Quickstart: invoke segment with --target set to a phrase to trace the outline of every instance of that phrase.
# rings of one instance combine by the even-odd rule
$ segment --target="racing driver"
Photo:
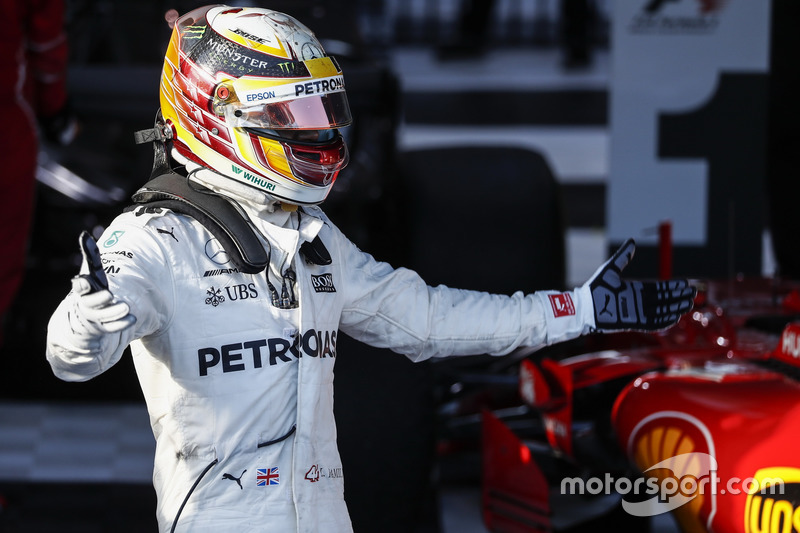
[[[381,263],[349,242],[319,207],[348,161],[348,150],[339,130],[352,122],[341,69],[308,28],[290,16],[266,9],[215,5],[196,9],[176,19],[165,57],[160,85],[160,111],[153,129],[137,133],[139,142],[152,142],[156,153],[152,177],[133,196],[134,205],[115,219],[96,242],[85,232],[78,238],[84,261],[69,293],[54,312],[48,325],[47,358],[56,376],[67,381],[90,380],[116,363],[129,345],[146,403],[156,444],[153,480],[158,499],[157,514],[160,532],[278,531],[329,532],[353,531],[343,495],[343,478],[319,473],[341,470],[333,411],[332,382],[339,330],[372,346],[392,349],[414,361],[459,354],[506,354],[521,346],[540,347],[597,331],[667,329],[692,307],[695,290],[685,280],[629,281],[619,275],[633,254],[634,242],[630,240],[583,285],[571,291],[499,295],[427,285],[415,272]]]

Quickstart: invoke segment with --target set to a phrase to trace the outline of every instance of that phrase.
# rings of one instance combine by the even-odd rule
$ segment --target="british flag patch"
[[[278,485],[280,484],[280,475],[278,467],[271,467],[273,468],[261,469],[257,469],[256,476],[256,482],[257,486]]]

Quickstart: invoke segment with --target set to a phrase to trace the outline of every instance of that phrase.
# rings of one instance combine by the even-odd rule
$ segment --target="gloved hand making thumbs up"
[[[633,239],[628,239],[607,262],[603,264],[579,290],[590,293],[594,309],[594,330],[604,332],[623,330],[639,330],[646,331],[666,329],[677,322],[681,316],[692,309],[696,291],[687,280],[643,281],[622,279],[622,271],[634,255],[635,243]]]
[[[78,238],[83,259],[79,274],[72,279],[72,289],[61,305],[67,307],[66,313],[57,313],[52,316],[48,328],[48,344],[80,355],[82,360],[73,362],[84,365],[95,365],[103,369],[109,362],[96,360],[102,349],[106,336],[115,334],[133,325],[137,318],[131,314],[127,303],[117,300],[110,291],[96,243],[86,231]]]
[[[115,300],[109,289],[107,280],[96,243],[88,233],[84,231],[80,236],[79,243],[83,259],[79,274],[72,279],[72,292],[78,297],[74,299],[73,309],[70,315],[70,325],[74,332],[84,337],[91,337],[121,331],[136,322],[135,317],[129,313],[129,307],[126,303]]]
[[[692,309],[697,290],[686,279],[656,280],[629,280],[623,278],[622,273],[634,254],[635,246],[633,239],[628,239],[609,260],[599,267],[587,282],[572,291],[563,292],[545,291],[539,295],[545,308],[549,344],[573,338],[577,334],[585,334],[595,332],[612,332],[629,330],[654,331],[666,329],[679,321],[680,317]]]

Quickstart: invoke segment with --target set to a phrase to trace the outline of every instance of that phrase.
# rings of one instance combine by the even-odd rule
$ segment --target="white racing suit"
[[[342,464],[337,450],[332,387],[336,357],[339,330],[372,346],[387,347],[414,360],[458,354],[505,354],[520,346],[542,346],[585,334],[593,308],[576,301],[570,313],[559,312],[551,293],[505,296],[426,285],[415,272],[381,263],[352,244],[318,208],[302,208],[296,214],[248,211],[271,248],[270,279],[278,292],[283,292],[281,276],[290,266],[297,278],[292,290],[300,305],[295,309],[279,309],[271,304],[266,271],[254,275],[238,272],[213,236],[193,218],[166,210],[140,207],[118,216],[97,241],[113,295],[128,304],[137,323],[119,333],[105,335],[97,349],[88,353],[73,348],[63,332],[72,292],[56,310],[49,325],[47,357],[57,377],[78,382],[98,375],[117,362],[129,343],[157,444],[153,479],[158,498],[157,515],[161,532],[277,531],[336,532],[352,531],[343,493]],[[300,245],[318,235],[333,259],[326,267],[306,263],[298,252]]]

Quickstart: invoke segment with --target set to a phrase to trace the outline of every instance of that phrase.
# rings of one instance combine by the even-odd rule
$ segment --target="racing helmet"
[[[338,174],[349,161],[348,149],[338,129],[352,122],[341,69],[334,58],[326,54],[314,34],[294,17],[268,9],[214,5],[198,8],[178,18],[175,22],[165,57],[160,86],[160,108],[167,128],[171,130],[173,148],[182,156],[211,169],[228,178],[256,188],[281,201],[297,205],[316,205],[326,198]]]

